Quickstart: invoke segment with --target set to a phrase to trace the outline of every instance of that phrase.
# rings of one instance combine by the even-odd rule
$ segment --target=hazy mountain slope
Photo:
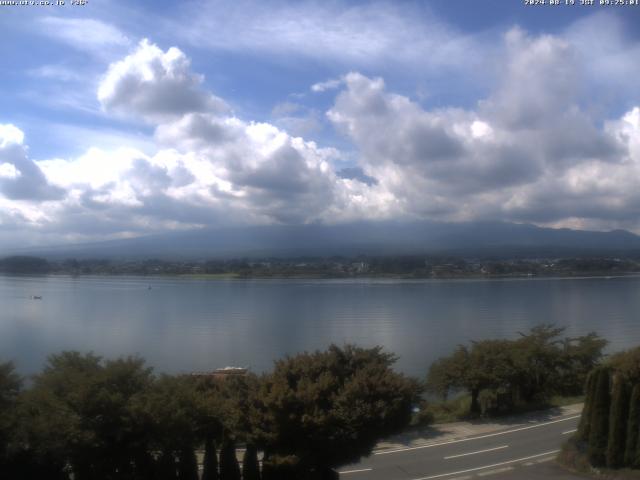
[[[331,226],[317,225],[242,227],[199,230],[103,242],[34,249],[30,249],[28,253],[56,257],[145,257],[167,257],[180,258],[286,256],[312,255],[317,256],[371,254],[455,253],[469,255],[566,255],[590,253],[640,252],[640,237],[626,231],[598,232],[542,228],[533,225],[496,222],[452,223],[422,222],[405,223],[397,222],[360,222]]]

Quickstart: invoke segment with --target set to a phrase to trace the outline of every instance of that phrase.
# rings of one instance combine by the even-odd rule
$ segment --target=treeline
[[[234,276],[244,278],[293,277],[326,277],[331,278],[391,276],[409,278],[470,278],[538,276],[614,275],[640,272],[640,261],[630,258],[602,258],[594,257],[557,259],[511,260],[475,259],[455,257],[414,255],[381,256],[269,258],[257,259],[221,259],[201,261],[148,259],[143,260],[117,261],[105,259],[68,259],[56,261],[26,256],[8,257],[0,260],[0,272],[18,274],[118,275],[185,275],[189,274]]]
[[[264,375],[230,376],[221,380],[208,376],[180,375],[155,375],[141,358],[103,359],[95,355],[66,352],[49,357],[44,369],[27,383],[15,373],[12,363],[0,364],[0,478],[9,480],[31,478],[63,480],[126,480],[167,479],[196,480],[315,479],[338,478],[333,468],[355,461],[370,453],[379,439],[404,429],[410,421],[412,408],[420,394],[419,383],[391,370],[396,358],[378,348],[366,349],[348,345],[342,348],[332,346],[326,351],[300,354],[277,361],[272,372]],[[244,450],[241,469],[236,457],[240,444]],[[200,478],[197,463],[204,465]]]
[[[565,329],[549,325],[533,327],[528,333],[521,333],[519,338],[512,340],[505,339],[474,341],[469,346],[461,345],[452,354],[433,363],[427,377],[427,389],[445,399],[451,393],[467,392],[471,398],[469,414],[473,416],[510,412],[519,406],[544,405],[554,395],[569,396],[582,395],[586,376],[602,359],[606,341],[594,333],[574,338],[561,336]]]
[[[568,446],[575,456],[586,458],[590,465],[596,467],[606,467],[616,469],[624,467],[640,469],[640,347],[613,355],[607,363],[591,372],[587,380],[585,403],[577,433]],[[575,458],[571,461],[576,462]]]
[[[108,360],[93,355],[67,351],[50,357],[41,372],[26,381],[16,374],[12,363],[0,364],[0,479],[43,478],[61,480],[137,480],[158,479],[187,480],[322,479],[337,478],[334,469],[368,455],[380,439],[406,429],[412,422],[428,423],[430,413],[422,394],[427,390],[446,399],[450,394],[468,393],[471,399],[468,415],[476,416],[509,412],[521,406],[541,406],[553,395],[581,395],[588,374],[589,393],[587,400],[588,422],[581,424],[581,437],[595,453],[596,462],[607,457],[611,438],[624,442],[622,449],[640,449],[640,389],[632,387],[640,382],[640,353],[614,356],[606,367],[600,367],[606,341],[594,333],[574,338],[562,336],[564,329],[542,324],[512,340],[482,340],[463,346],[432,364],[425,384],[392,370],[396,357],[378,347],[366,349],[350,345],[280,359],[269,374],[218,377],[205,375],[157,375],[137,356]],[[624,421],[639,427],[621,441]],[[412,414],[417,404],[423,407],[419,414]],[[242,468],[236,458],[242,452]]]
[[[51,272],[51,266],[47,260],[42,258],[29,256],[13,256],[0,259],[0,272],[15,274],[45,274]]]

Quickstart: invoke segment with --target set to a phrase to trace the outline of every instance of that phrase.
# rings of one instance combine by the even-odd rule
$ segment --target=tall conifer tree
[[[611,468],[619,468],[623,465],[624,457],[629,405],[629,390],[627,381],[619,374],[614,377],[609,420],[609,436],[606,455],[607,459],[607,466]]]
[[[592,465],[597,466],[602,466],[606,465],[606,456],[609,428],[610,392],[610,371],[606,368],[599,368],[597,374],[596,387],[590,417],[591,417],[588,447],[588,457]]]
[[[205,441],[205,450],[203,464],[203,471],[202,480],[219,480],[218,467],[218,461],[215,442],[213,438],[209,436]]]
[[[629,414],[627,424],[627,429],[625,450],[624,457],[624,465],[628,467],[635,467],[638,465],[637,460],[636,453],[638,449],[638,439],[640,431],[640,384],[636,384],[633,388],[631,395],[629,407]]]
[[[231,439],[226,439],[223,443],[220,455],[220,480],[241,480],[241,474],[236,455],[235,443]]]

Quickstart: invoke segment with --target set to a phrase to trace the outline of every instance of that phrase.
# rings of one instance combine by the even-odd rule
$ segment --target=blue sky
[[[0,6],[0,89],[0,245],[56,243],[156,233],[169,230],[238,224],[338,222],[395,218],[459,221],[490,219],[595,229],[626,228],[640,233],[640,115],[637,82],[640,71],[640,6],[526,6],[520,1],[341,2],[173,1],[136,2],[91,0],[83,6]]]

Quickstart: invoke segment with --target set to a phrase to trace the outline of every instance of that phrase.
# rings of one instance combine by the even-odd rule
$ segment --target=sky
[[[522,0],[394,1],[159,1],[89,0],[83,4],[48,5],[0,3],[0,248],[60,244],[137,236],[206,227],[278,224],[331,224],[368,220],[503,221],[594,230],[626,229],[640,234],[640,6],[597,5],[526,5]]]

